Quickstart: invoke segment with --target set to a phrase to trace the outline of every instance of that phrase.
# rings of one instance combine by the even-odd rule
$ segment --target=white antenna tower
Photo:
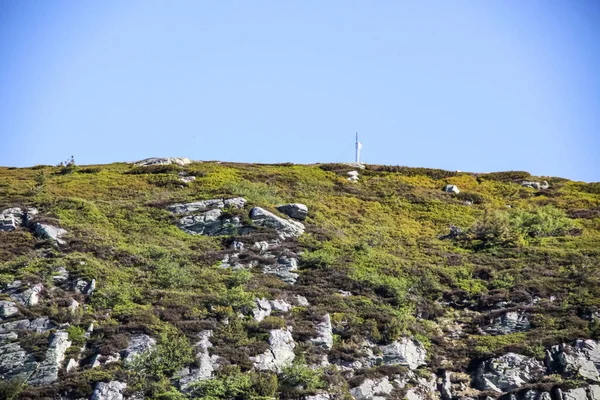
[[[358,141],[358,133],[356,133],[356,137],[355,148],[356,149],[355,156],[355,162],[359,163],[360,161],[360,151],[362,148],[362,143]]]

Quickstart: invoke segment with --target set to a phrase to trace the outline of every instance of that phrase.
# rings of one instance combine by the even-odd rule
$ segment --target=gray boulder
[[[317,337],[312,339],[311,342],[316,345],[321,347],[327,350],[331,350],[333,346],[333,337],[331,319],[329,314],[326,314],[321,322],[317,324],[316,328],[318,335]]]
[[[550,392],[535,390],[528,390],[522,395],[522,400],[551,400],[551,396]]]
[[[316,393],[318,394],[310,395],[305,397],[305,400],[330,400],[331,398],[332,397],[328,394],[330,393]]]
[[[493,319],[491,324],[485,330],[489,333],[499,335],[512,333],[529,330],[531,326],[530,322],[525,313],[521,311],[509,311]]]
[[[423,345],[415,339],[404,337],[399,340],[395,341],[389,345],[380,347],[383,355],[383,364],[388,365],[402,365],[414,370],[420,366],[425,365],[426,351]]]
[[[256,369],[261,370],[268,370],[276,372],[281,372],[283,368],[291,365],[295,357],[294,350],[295,346],[296,346],[290,331],[282,329],[277,329],[270,332],[269,344],[270,348],[263,353],[257,356],[251,358]]]
[[[539,380],[545,374],[546,368],[536,359],[513,353],[508,354],[482,362],[478,367],[475,378],[475,385],[481,390],[492,390],[498,392],[503,392],[519,388],[525,384]]]
[[[131,362],[139,355],[152,350],[156,344],[156,340],[145,334],[140,334],[138,335],[134,335],[129,338],[129,343],[127,348],[123,351],[121,355],[125,360],[125,362]]]
[[[237,216],[231,217],[223,217],[223,211],[220,209],[213,209],[205,212],[183,217],[177,222],[180,229],[192,234],[200,234],[210,236],[216,236],[240,234],[245,234],[251,231],[252,227],[243,226],[241,219]]]
[[[29,223],[32,217],[38,214],[38,210],[34,208],[23,209],[18,207],[14,207],[12,208],[6,209],[0,212],[0,231],[14,231],[17,227],[22,226],[27,226]]]
[[[308,212],[307,206],[303,204],[297,203],[290,203],[292,204],[281,205],[276,208],[283,213],[292,218],[302,221],[306,219]]]
[[[0,300],[0,318],[6,318],[14,315],[18,313],[19,311],[14,302],[8,301]]]
[[[443,190],[448,193],[450,193],[459,194],[460,192],[459,188],[455,185],[454,185],[449,184],[445,186]]]
[[[351,182],[358,182],[359,180],[359,175],[358,171],[350,171],[348,172],[347,173],[348,177],[347,180]]]
[[[170,157],[160,158],[155,157],[153,158],[149,158],[138,161],[132,164],[137,167],[142,166],[167,165],[175,164],[180,166],[184,166],[190,164],[191,160],[187,158]]]
[[[65,353],[72,343],[69,339],[67,331],[58,331],[51,336],[49,348],[48,347],[46,354],[46,358],[43,362],[39,364],[37,371],[28,382],[30,385],[37,386],[42,386],[50,384],[58,379],[58,373],[63,361],[65,357]]]
[[[597,382],[600,381],[600,376],[599,372],[600,364],[600,347],[597,342],[590,340],[577,340],[573,345],[563,344],[552,347],[547,354],[547,363],[552,370],[572,376],[580,376],[586,379]]]
[[[259,322],[271,314],[272,309],[270,304],[268,300],[256,298],[255,300],[256,306],[253,310],[253,315],[255,320]]]
[[[547,181],[539,182],[528,181],[524,181],[520,183],[522,186],[532,188],[537,190],[544,189],[548,189],[550,185],[549,185]]]
[[[96,280],[92,278],[91,282],[84,279],[77,279],[73,284],[73,289],[78,292],[85,295],[91,295],[95,289],[96,287]]]
[[[374,379],[369,378],[365,379],[360,385],[350,390],[351,395],[357,400],[385,400],[392,392],[394,388],[387,377],[380,378]]]
[[[90,400],[123,400],[123,395],[122,393],[125,389],[127,385],[125,383],[117,381],[112,381],[107,383],[99,382],[96,386]]]
[[[556,392],[558,400],[588,400],[588,393],[585,387],[581,388],[576,388],[564,391],[559,388]]]
[[[281,237],[284,238],[296,237],[302,235],[304,232],[305,227],[302,223],[288,219],[287,221],[264,209],[259,207],[254,207],[250,213],[250,217],[255,225],[277,230]]]
[[[34,233],[39,237],[43,239],[48,239],[58,244],[63,245],[66,243],[64,239],[61,238],[69,232],[61,228],[46,224],[40,223],[34,223],[33,226]]]

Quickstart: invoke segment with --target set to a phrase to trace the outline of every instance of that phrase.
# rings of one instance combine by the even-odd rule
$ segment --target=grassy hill
[[[5,383],[5,393],[19,393],[16,398],[44,398],[67,394],[73,398],[90,396],[96,382],[116,380],[127,382],[127,393],[144,392],[147,398],[295,398],[324,391],[344,399],[357,379],[394,373],[383,367],[357,369],[350,380],[333,363],[357,359],[364,339],[383,346],[405,336],[415,338],[427,349],[427,363],[418,370],[424,375],[448,370],[471,374],[479,361],[513,351],[543,361],[547,347],[581,338],[600,339],[600,319],[590,317],[600,309],[600,183],[584,183],[549,177],[534,177],[519,171],[478,174],[416,168],[370,165],[359,171],[359,182],[348,182],[349,164],[290,165],[270,165],[204,162],[179,165],[136,167],[126,163],[64,167],[0,168],[0,210],[12,207],[36,207],[40,212],[39,220],[66,229],[65,245],[56,245],[24,228],[0,233],[0,289],[16,280],[43,284],[46,291],[40,303],[22,311],[29,318],[46,315],[58,325],[67,323],[72,345],[66,357],[77,355],[85,342],[79,367],[46,388]],[[285,243],[289,250],[299,254],[299,279],[292,286],[256,267],[236,270],[219,266],[235,239],[249,246],[269,235],[268,229],[257,229],[248,235],[218,236],[190,235],[177,227],[177,218],[165,208],[170,204],[241,196],[248,200],[243,213],[256,205],[282,216],[274,206],[287,203],[304,203],[309,209],[304,235]],[[221,369],[193,395],[181,394],[176,381],[178,370],[193,363],[193,346],[198,333],[208,329],[213,332],[211,353],[221,357]],[[294,364],[281,373],[254,370],[250,358],[267,350],[270,330],[290,325],[296,343]],[[120,361],[92,368],[84,362],[97,354],[107,355],[127,346],[127,336],[142,332],[158,340],[155,353],[131,367]],[[57,268],[65,267],[73,279],[96,280],[94,295],[77,297],[84,306],[74,313],[65,311],[71,292],[53,289]],[[270,299],[301,295],[310,303],[283,315],[275,314],[258,322],[250,316],[257,297]],[[497,336],[484,331],[490,320],[508,310],[527,312],[530,328]],[[330,314],[335,342],[327,356],[332,364],[314,368],[324,351],[311,343],[319,316]],[[20,346],[44,358],[49,332],[20,334]],[[545,181],[550,188],[540,190],[522,186],[521,181]],[[545,379],[550,386],[569,385],[569,381],[558,376]],[[459,195],[442,191],[447,184],[458,186]],[[181,183],[181,173],[197,178],[190,183]],[[95,330],[86,339],[83,333],[93,321]],[[460,228],[449,235],[451,225]]]

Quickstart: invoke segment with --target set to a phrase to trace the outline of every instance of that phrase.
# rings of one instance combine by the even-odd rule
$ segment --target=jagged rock
[[[402,339],[395,341],[389,345],[380,347],[383,354],[383,364],[388,365],[401,365],[406,366],[411,369],[415,369],[425,364],[426,350],[420,342],[411,338],[403,337]]]
[[[389,381],[388,377],[382,377],[384,378],[373,379],[367,378],[357,387],[350,389],[350,392],[356,400],[385,400],[391,393],[394,388],[392,384]]]
[[[301,221],[306,219],[308,211],[307,206],[303,204],[297,203],[290,203],[292,204],[281,205],[276,208],[283,213],[290,217]]]
[[[181,176],[180,174],[179,181],[185,184],[189,184],[196,180],[196,177],[194,176]]]
[[[13,379],[24,380],[28,379],[37,369],[38,365],[33,355],[27,353],[17,342],[5,344],[0,346],[0,381],[8,381]]]
[[[56,227],[51,225],[39,223],[33,223],[33,229],[36,235],[43,239],[48,239],[63,246],[66,242],[62,238],[65,234],[69,233],[64,229]]]
[[[8,301],[0,300],[0,318],[5,318],[9,317],[18,313],[19,311],[14,302]]]
[[[78,292],[85,295],[91,295],[95,289],[96,287],[96,281],[97,280],[93,279],[90,281],[88,281],[84,279],[79,279],[75,281],[73,285],[73,289]]]
[[[600,346],[594,340],[577,340],[573,345],[563,344],[552,347],[547,354],[547,363],[550,369],[573,376],[579,375],[586,379],[598,382],[600,378],[599,370],[600,366]]]
[[[72,314],[76,312],[80,305],[76,300],[72,299],[71,298],[71,303],[68,307],[69,310]]]
[[[586,388],[576,388],[564,391],[560,389],[556,390],[558,400],[588,400],[588,394]]]
[[[460,192],[459,188],[455,185],[454,185],[449,184],[445,186],[444,189],[445,192],[450,193],[459,194]]]
[[[347,173],[348,177],[347,180],[351,182],[357,182],[359,179],[359,173],[356,171],[350,171],[348,172]]]
[[[272,311],[277,312],[284,313],[288,312],[292,309],[292,305],[288,303],[285,300],[278,299],[270,301],[270,306],[271,304]]]
[[[255,242],[252,248],[262,254],[266,252],[269,248],[270,246],[268,242],[266,241],[262,241],[260,242]]]
[[[254,207],[250,213],[250,217],[255,225],[271,228],[277,230],[281,237],[284,238],[297,237],[304,233],[305,226],[302,223],[288,219],[288,220],[283,219],[264,209],[259,207]]]
[[[269,344],[270,348],[264,353],[254,357],[251,357],[255,368],[261,370],[268,370],[276,372],[281,372],[282,368],[291,365],[295,357],[294,350],[295,346],[296,346],[290,331],[282,329],[277,329],[270,332]]]
[[[0,336],[0,343],[8,342],[14,340],[18,338],[18,337],[17,333],[13,332],[10,332],[6,333],[1,333]]]
[[[294,295],[292,299],[293,303],[298,306],[306,307],[310,306],[310,304],[306,298],[306,297],[299,295]]]
[[[438,378],[437,387],[443,400],[451,400],[453,397],[452,390],[451,371],[445,371],[443,376]]]
[[[294,284],[297,280],[299,275],[293,271],[297,271],[297,258],[282,256],[277,260],[277,264],[267,265],[263,266],[263,273],[275,275],[276,276],[283,281],[287,283]]]
[[[57,331],[51,338],[49,347],[46,353],[46,359],[41,363],[39,365],[37,372],[29,379],[28,384],[35,386],[41,386],[50,384],[58,379],[58,372],[65,357],[65,353],[72,343],[69,339],[68,331]]]
[[[191,160],[187,158],[170,157],[160,158],[152,157],[154,158],[149,158],[138,161],[132,164],[137,167],[142,166],[167,165],[175,164],[180,166],[184,166],[190,164]]]
[[[537,190],[544,189],[548,189],[550,185],[549,185],[547,181],[539,182],[528,181],[524,181],[520,183],[522,186],[532,188]]]
[[[485,329],[488,332],[494,334],[506,334],[529,330],[531,326],[526,314],[521,311],[509,311],[493,319],[492,324]]]
[[[591,400],[600,400],[600,385],[589,385],[587,389],[588,389],[588,399]],[[541,399],[544,400],[551,400],[549,399]]]
[[[261,321],[265,318],[270,315],[272,310],[269,301],[265,299],[260,299],[256,298],[255,300],[256,306],[253,310],[253,315],[256,321],[260,322]]]
[[[214,371],[218,366],[219,357],[216,355],[210,355],[208,349],[213,346],[209,339],[212,337],[212,331],[206,330],[199,333],[198,335],[200,339],[194,346],[198,351],[196,355],[196,363],[199,367],[187,372],[179,381],[180,388],[185,391],[194,383],[198,381],[211,378]]]
[[[112,381],[108,383],[99,382],[96,386],[90,400],[123,400],[123,395],[122,393],[125,389],[127,385],[125,383],[117,381]]]
[[[317,337],[312,339],[311,342],[327,350],[331,350],[333,343],[333,337],[331,321],[330,315],[326,314],[323,319],[323,321],[317,324],[316,328],[318,335]]]
[[[26,319],[8,322],[0,324],[0,333],[5,333],[18,330],[32,331],[40,333],[47,331],[54,328],[54,324],[50,322],[49,318],[44,316],[30,321]]]
[[[166,209],[175,214],[187,214],[197,212],[204,212],[211,209],[238,208],[238,209],[243,208],[246,202],[246,198],[238,197],[237,198],[223,199],[211,199],[188,203],[181,203],[170,205]]]
[[[72,358],[70,358],[66,366],[66,372],[69,372],[77,368],[78,366],[78,364],[76,360]]]
[[[478,367],[475,378],[475,385],[481,390],[492,390],[498,392],[502,392],[518,388],[525,384],[538,380],[543,376],[546,370],[542,364],[533,358],[526,357],[515,353],[508,353],[508,354],[482,362]]]
[[[141,334],[139,335],[134,335],[129,338],[129,342],[128,347],[124,350],[122,355],[126,362],[131,362],[138,355],[146,352],[151,351],[156,344],[156,340],[145,334]]]
[[[17,288],[10,289],[7,292],[12,299],[18,303],[25,306],[32,306],[37,305],[39,301],[40,295],[44,288],[42,284],[37,284],[32,287],[25,290],[19,293]],[[20,285],[21,281],[16,281],[12,283],[14,284],[18,282],[19,287]]]
[[[408,389],[405,396],[407,400],[439,400],[440,396],[439,392],[437,390],[436,379],[437,381],[437,376],[432,373],[428,380],[426,377],[412,375],[411,373],[410,377],[412,382],[414,383],[412,387]]]
[[[0,212],[0,231],[14,231],[17,227],[22,226],[27,226],[30,222],[32,217],[38,214],[38,210],[34,208],[29,208],[24,210],[18,207],[6,209]]]
[[[202,213],[186,216],[182,218],[178,221],[178,226],[183,230],[192,234],[200,234],[210,236],[216,236],[240,234],[245,234],[254,229],[248,226],[243,226],[241,219],[237,216],[231,217],[222,217],[223,211],[219,207]]]

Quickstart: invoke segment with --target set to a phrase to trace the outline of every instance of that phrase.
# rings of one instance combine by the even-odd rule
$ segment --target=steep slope
[[[476,174],[414,168],[367,165],[364,170],[353,164],[267,165],[169,160],[170,164],[152,163],[0,169],[0,398],[98,399],[269,399],[457,399],[511,396],[530,399],[600,399],[600,346],[596,345],[600,332],[600,184],[575,182],[559,178],[537,178],[523,172]]]

